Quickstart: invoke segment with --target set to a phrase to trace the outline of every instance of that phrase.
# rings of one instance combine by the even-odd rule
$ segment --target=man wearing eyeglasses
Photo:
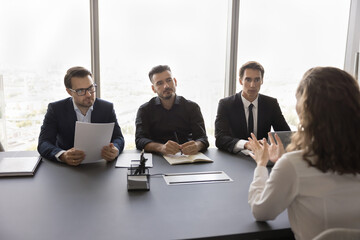
[[[114,122],[115,124],[110,144],[102,148],[101,156],[108,161],[114,160],[124,148],[124,139],[117,121],[114,109],[113,104],[102,99],[96,98],[96,85],[93,81],[91,72],[82,67],[73,67],[68,70],[64,78],[64,82],[67,92],[71,97],[55,102],[49,104],[40,133],[38,145],[38,151],[42,157],[56,161],[60,161],[69,165],[78,166],[84,159],[86,154],[82,151],[74,148],[74,143],[75,125],[76,121],[92,123],[109,123]]]
[[[276,99],[259,93],[262,83],[263,85],[264,70],[263,66],[257,62],[253,61],[249,61],[240,67],[239,76],[239,81],[242,86],[242,91],[232,96],[220,100],[219,102],[215,125],[216,146],[220,149],[233,153],[237,153],[245,149],[251,150],[247,140],[251,133],[254,133],[258,139],[266,138],[272,127],[277,131],[291,131],[283,116],[279,105]]]

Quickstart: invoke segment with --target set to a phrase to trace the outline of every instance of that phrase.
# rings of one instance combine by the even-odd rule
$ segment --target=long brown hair
[[[356,174],[360,173],[360,92],[358,82],[351,75],[344,71],[333,67],[317,67],[309,70],[305,73],[297,89],[297,109],[300,121],[297,133],[293,135],[291,143],[287,149],[288,151],[297,150],[303,150],[303,157],[310,165],[324,172],[332,171],[341,174],[349,173]],[[315,161],[309,159],[315,156]]]

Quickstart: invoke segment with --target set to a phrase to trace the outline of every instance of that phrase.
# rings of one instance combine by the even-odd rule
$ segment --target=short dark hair
[[[247,69],[251,69],[258,70],[261,72],[261,76],[263,80],[264,74],[264,70],[263,66],[259,63],[255,61],[249,61],[247,62],[241,66],[240,70],[239,71],[239,75],[241,79],[243,78],[245,70]]]
[[[167,71],[171,72],[171,70],[169,66],[167,65],[159,65],[154,67],[150,70],[150,71],[148,75],[151,82],[152,82],[152,78],[154,74],[161,73],[165,71]]]
[[[92,78],[92,73],[84,67],[76,66],[77,67],[73,67],[67,70],[67,72],[64,78],[64,83],[66,88],[72,88],[71,79],[73,77],[82,77],[91,76]]]
[[[341,174],[360,174],[360,145],[358,141],[360,129],[360,92],[358,82],[348,73],[340,69],[332,67],[317,67],[309,70],[305,73],[297,89],[298,108],[300,124],[297,131],[292,137],[291,143],[286,150],[302,150],[304,159],[309,165],[318,169],[323,172],[335,172]],[[310,159],[315,156],[315,162]]]

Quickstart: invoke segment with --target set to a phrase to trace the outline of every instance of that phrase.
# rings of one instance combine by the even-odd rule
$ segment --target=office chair
[[[0,152],[4,152],[4,149],[0,141]]]
[[[338,239],[345,240],[359,240],[360,238],[360,229],[356,229],[340,228],[332,228],[324,231],[315,237],[313,240],[340,240]]]

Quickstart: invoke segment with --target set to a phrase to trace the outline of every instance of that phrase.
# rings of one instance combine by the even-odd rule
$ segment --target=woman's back
[[[285,154],[282,159],[278,161],[275,167],[289,171],[293,168],[294,174],[296,181],[294,186],[297,190],[296,196],[288,208],[289,219],[293,230],[298,239],[311,239],[326,229],[337,227],[352,228],[360,229],[360,175],[346,174],[341,175],[329,172],[324,173],[313,167],[309,167],[307,163],[302,158],[301,150],[291,153]]]
[[[296,94],[297,101],[296,108],[299,118],[298,130],[292,137],[291,144],[286,148],[289,152],[279,159],[284,151],[282,144],[278,144],[270,137],[270,146],[264,140],[261,145],[253,134],[250,143],[251,148],[254,153],[253,157],[257,163],[254,175],[254,179],[250,186],[249,195],[249,202],[256,220],[271,220],[287,208],[292,229],[297,239],[311,239],[323,231],[330,228],[351,228],[360,229],[360,145],[358,141],[360,130],[360,91],[358,83],[351,75],[340,69],[329,67],[317,67],[306,71],[298,87]],[[277,161],[273,168],[269,180],[266,165],[269,160]]]

